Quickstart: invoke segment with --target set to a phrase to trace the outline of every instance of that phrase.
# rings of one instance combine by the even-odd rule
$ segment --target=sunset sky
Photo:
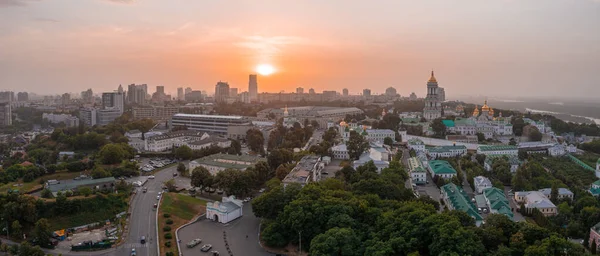
[[[597,97],[600,93],[600,0],[381,0],[369,1],[337,0],[134,0],[0,0],[0,90],[28,91],[40,94],[57,94],[65,92],[79,92],[91,87],[96,92],[115,90],[119,84],[144,83],[154,90],[155,86],[164,85],[171,94],[178,87],[189,87],[214,93],[214,86],[219,80],[226,81],[241,91],[247,91],[248,75],[260,64],[272,64],[278,71],[271,75],[259,77],[259,91],[294,91],[296,87],[313,88],[318,91],[349,89],[351,94],[359,94],[365,87],[381,94],[388,86],[394,86],[402,96],[414,92],[423,97],[431,68],[435,70],[437,79],[449,98],[465,95],[478,95],[510,97],[523,96],[560,96]]]

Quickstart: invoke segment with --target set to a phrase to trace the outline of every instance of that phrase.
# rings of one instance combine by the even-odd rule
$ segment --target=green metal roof
[[[454,174],[458,173],[456,171],[451,165],[448,161],[442,160],[431,160],[430,162],[429,160],[429,165],[433,171],[435,175],[442,174]]]
[[[490,203],[490,208],[498,212],[507,216],[512,220],[514,216],[510,207],[510,204],[503,191],[497,188],[493,187],[492,188],[488,188],[483,191],[486,198]]]
[[[595,185],[596,185],[600,186],[600,179],[594,182],[592,183]]]
[[[462,145],[455,145],[451,146],[444,146],[430,147],[426,148],[431,152],[439,153],[452,151],[453,150],[465,150],[467,149],[466,146]]]
[[[493,151],[510,150],[518,150],[518,148],[517,146],[505,145],[481,145],[480,147],[479,145],[479,150],[484,151]]]
[[[421,160],[420,160],[416,157],[412,157],[408,159],[408,163],[409,169],[411,172],[426,172],[426,171],[422,164]]]
[[[443,124],[447,127],[455,127],[455,124],[453,120],[442,120]]]
[[[456,125],[467,126],[473,126],[477,124],[473,121],[474,120],[468,119],[460,118],[456,118],[454,121],[455,127]]]
[[[460,188],[458,188],[454,183],[450,183],[445,185],[441,188],[448,197],[448,200],[454,209],[459,210],[465,212],[476,220],[479,221],[484,220],[481,216],[477,211],[475,206],[468,198],[467,194]]]

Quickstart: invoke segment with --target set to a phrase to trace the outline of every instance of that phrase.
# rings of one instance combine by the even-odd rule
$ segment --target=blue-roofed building
[[[562,199],[568,199],[573,200],[574,194],[573,192],[566,188],[558,188],[558,194],[557,199],[561,200]],[[546,188],[538,190],[543,193],[546,197],[550,198],[551,196],[551,188]]]

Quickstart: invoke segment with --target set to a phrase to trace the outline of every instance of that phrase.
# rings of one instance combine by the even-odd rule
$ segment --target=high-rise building
[[[226,82],[219,81],[216,85],[215,88],[215,102],[226,102],[229,97],[230,88],[228,83]]]
[[[184,93],[184,89],[182,87],[178,87],[180,88],[177,88],[177,99],[180,100],[185,100]]]
[[[309,89],[309,94],[315,94],[315,90],[312,88]]]
[[[94,103],[93,102],[93,93],[92,89],[87,89],[89,90],[83,91],[81,92],[81,96],[83,103],[88,104]]]
[[[192,88],[191,87],[187,87],[186,89],[185,87],[185,94],[187,94],[191,92],[192,92]]]
[[[17,95],[17,100],[21,102],[27,101],[29,100],[28,95],[28,93],[26,92],[19,92]]]
[[[0,102],[10,102],[8,103],[15,101],[14,92],[10,91],[2,91],[4,92],[0,92]]]
[[[304,88],[300,87],[296,88],[296,93],[299,94],[303,94],[304,92]]]
[[[248,92],[243,92],[239,94],[240,96],[240,101],[244,103],[250,103],[250,99],[249,94]]]
[[[156,86],[156,92],[158,93],[165,94],[164,91],[164,86]]]
[[[438,93],[438,89],[439,89],[437,81],[434,76],[434,72],[432,70],[431,76],[427,83],[427,95],[425,99],[425,106],[423,112],[423,116],[428,120],[432,120],[441,117],[441,113],[442,109],[441,104]]]
[[[5,102],[0,102],[0,127],[12,125],[12,112],[11,105],[9,101],[3,101]]]
[[[250,100],[251,101],[257,101],[258,99],[258,92],[257,75],[255,74],[250,74],[249,77],[249,85],[248,89]]]
[[[118,93],[123,94],[124,93],[122,85],[120,84],[117,90]]]
[[[233,97],[231,98],[237,97],[238,93],[238,88],[230,88],[229,97]]]
[[[62,105],[66,105],[70,103],[71,99],[70,94],[68,93],[64,93],[61,97],[61,99]]]
[[[363,96],[368,96],[366,97],[371,96],[371,90],[369,89],[363,89]]]
[[[438,97],[440,102],[442,102],[446,101],[445,92],[444,88],[440,87],[438,87]]]
[[[164,91],[164,86],[156,86],[156,91],[152,96],[152,100],[156,102],[159,102],[171,100],[170,95],[166,95]]]
[[[387,96],[391,96],[392,97],[397,95],[397,93],[396,89],[392,87],[388,87],[385,92],[386,97]]]
[[[130,104],[144,105],[146,103],[147,87],[145,84],[141,85],[130,84],[129,86],[128,84],[127,98],[127,102]]]
[[[116,92],[107,92],[102,94],[102,105],[104,109],[118,109],[122,114],[124,110],[124,96],[122,93]]]
[[[346,97],[349,95],[349,92],[347,88],[344,88],[343,91],[343,96]]]
[[[185,94],[185,101],[192,102],[198,102],[202,100],[203,96],[202,92],[197,90],[195,91],[189,91],[189,92]]]
[[[79,112],[79,116],[80,122],[82,122],[87,126],[93,126],[97,124],[97,109],[93,108],[86,108],[84,109],[80,109]]]

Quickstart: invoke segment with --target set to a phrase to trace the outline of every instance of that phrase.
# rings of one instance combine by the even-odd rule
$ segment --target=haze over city
[[[248,1],[192,1],[130,0],[87,0],[79,1],[57,0],[2,0],[0,6],[0,82],[2,89],[30,91],[43,94],[68,91],[77,93],[87,87],[98,91],[115,89],[120,84],[143,83],[153,87],[163,84],[169,93],[180,87],[211,91],[218,80],[227,81],[232,87],[247,88],[249,73],[255,73],[258,65],[265,64],[274,67],[274,74],[259,77],[259,92],[294,91],[295,87],[313,88],[318,91],[349,89],[351,94],[359,94],[363,88],[371,88],[374,93],[382,93],[389,86],[395,87],[402,96],[413,92],[424,96],[424,85],[431,69],[435,70],[440,84],[448,89],[448,98],[467,95],[544,97],[548,96],[583,97],[600,93],[598,70],[600,70],[600,2],[591,0],[479,1],[331,1],[314,1],[288,2],[272,0]]]

